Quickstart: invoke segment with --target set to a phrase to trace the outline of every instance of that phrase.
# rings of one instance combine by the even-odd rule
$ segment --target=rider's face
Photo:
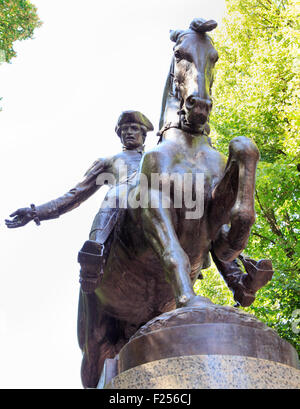
[[[143,133],[143,132],[139,124],[135,123],[128,123],[121,126],[121,136],[120,136],[122,144],[127,148],[129,149],[133,149],[142,146],[144,142]]]

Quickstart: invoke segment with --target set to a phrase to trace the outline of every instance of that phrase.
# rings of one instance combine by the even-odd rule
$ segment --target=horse
[[[208,254],[211,253],[219,269],[229,273],[230,279],[237,259],[245,248],[255,219],[254,201],[255,175],[259,152],[254,142],[244,137],[236,137],[230,142],[228,159],[212,147],[209,138],[209,117],[212,107],[212,88],[215,66],[218,56],[212,40],[207,33],[216,27],[216,22],[194,19],[188,30],[171,31],[171,40],[175,42],[174,53],[163,96],[160,124],[161,142],[154,148],[146,152],[142,159],[136,184],[130,190],[131,203],[120,214],[119,220],[111,238],[110,250],[104,268],[104,272],[100,283],[92,294],[80,290],[78,318],[78,337],[83,356],[81,371],[83,387],[96,387],[106,358],[114,358],[137,330],[151,319],[175,308],[195,306],[203,306],[203,297],[196,296],[193,289],[194,282],[201,274],[201,270],[207,267]],[[163,178],[155,187],[151,181],[152,175],[176,175],[183,178],[188,174],[190,179],[189,190],[192,198],[196,198],[201,184],[202,208],[196,216],[183,199],[178,203],[178,190],[174,180],[169,181],[169,193],[165,191]],[[271,278],[268,274],[258,281],[263,285]],[[143,198],[143,206],[133,206],[132,202],[138,203]],[[201,183],[197,183],[198,174],[202,175]],[[243,274],[249,280],[251,275]]]

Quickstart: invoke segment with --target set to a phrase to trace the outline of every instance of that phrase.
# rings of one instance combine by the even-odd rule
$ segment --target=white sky
[[[144,113],[154,124],[155,132],[148,134],[148,147],[155,145],[163,89],[170,63],[173,45],[169,39],[169,29],[186,29],[194,17],[212,18],[221,23],[225,0],[111,0],[105,2],[98,0],[32,0],[44,25],[35,32],[35,39],[22,42],[15,46],[19,56],[11,63],[0,66],[0,93],[3,110],[0,114],[1,143],[0,154],[1,188],[0,235],[1,254],[0,317],[0,388],[81,388],[80,374],[81,356],[76,335],[79,267],[76,254],[88,236],[91,223],[100,205],[103,194],[98,192],[77,209],[54,220],[42,222],[39,228],[33,222],[20,229],[7,230],[3,220],[17,208],[42,204],[63,194],[80,181],[85,171],[96,158],[120,152],[121,146],[114,129],[118,116],[123,110],[135,109]]]

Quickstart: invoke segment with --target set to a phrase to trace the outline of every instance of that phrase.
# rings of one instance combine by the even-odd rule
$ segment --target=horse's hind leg
[[[153,189],[149,189],[149,199],[148,208],[141,208],[141,216],[144,233],[147,240],[159,258],[161,262],[166,275],[166,279],[171,285],[176,302],[177,308],[187,304],[190,300],[194,299],[195,295],[190,277],[191,266],[187,255],[182,248],[177,237],[172,219],[171,209],[161,207],[161,192]]]
[[[213,199],[210,217],[212,221],[213,248],[216,255],[220,260],[226,262],[234,260],[243,251],[247,244],[251,228],[255,220],[254,200],[255,178],[256,167],[259,157],[259,153],[255,144],[247,138],[243,137],[237,137],[230,142],[229,149],[229,157],[223,178],[216,187],[213,192]],[[230,227],[225,224],[230,223]]]

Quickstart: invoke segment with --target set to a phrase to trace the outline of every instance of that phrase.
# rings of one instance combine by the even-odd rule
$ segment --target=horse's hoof
[[[270,260],[266,260],[264,259],[257,262],[255,260],[248,258],[240,257],[246,270],[247,274],[243,274],[240,281],[242,285],[246,290],[254,293],[264,286],[272,279],[273,273],[272,264]]]
[[[253,292],[247,292],[243,286],[239,286],[241,287],[237,287],[234,292],[234,299],[240,307],[249,307],[255,300],[255,293]]]
[[[189,298],[185,296],[180,297],[177,304],[177,308],[188,307],[206,307],[209,305],[213,304],[208,298],[200,296],[196,296],[196,295],[190,298]]]

